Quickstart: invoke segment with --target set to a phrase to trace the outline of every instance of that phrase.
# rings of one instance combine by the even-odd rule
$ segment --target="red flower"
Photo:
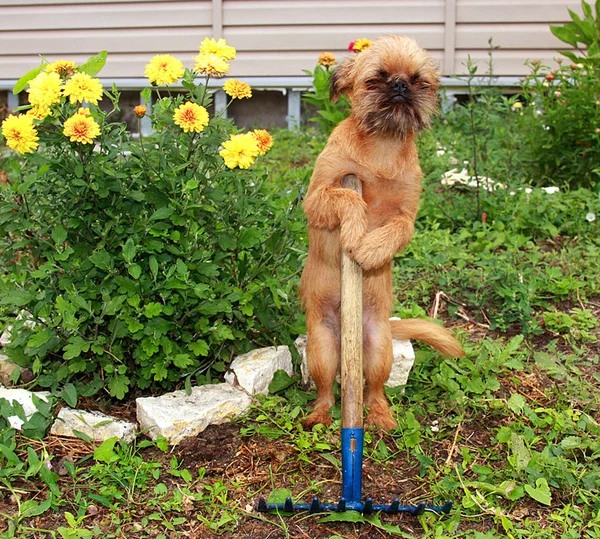
[[[353,52],[357,52],[354,49],[354,48],[356,41],[351,41],[348,47],[348,51]]]

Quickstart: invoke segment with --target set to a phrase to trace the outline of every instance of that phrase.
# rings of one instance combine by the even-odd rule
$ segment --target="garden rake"
[[[341,431],[342,453],[342,495],[337,504],[323,504],[315,497],[310,504],[294,504],[291,498],[287,498],[284,503],[268,503],[262,497],[256,505],[256,510],[262,512],[277,510],[286,512],[307,511],[314,513],[325,511],[343,512],[351,510],[366,514],[378,511],[394,514],[402,512],[418,515],[427,511],[438,513],[449,513],[453,502],[448,501],[442,506],[434,506],[423,503],[416,505],[400,505],[399,500],[395,498],[391,504],[374,504],[371,498],[362,499],[362,469],[364,430],[363,421],[363,321],[362,268],[342,252],[341,273],[341,402],[342,427]],[[362,186],[360,181],[355,175],[347,175],[342,182],[343,187],[355,190],[362,195]]]

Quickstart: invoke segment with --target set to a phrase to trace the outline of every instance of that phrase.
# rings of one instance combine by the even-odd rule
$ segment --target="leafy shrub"
[[[316,122],[321,130],[325,133],[329,134],[337,125],[349,115],[350,111],[349,99],[343,94],[336,102],[332,102],[330,98],[330,82],[332,74],[331,68],[335,60],[330,53],[323,53],[313,71],[304,70],[306,74],[312,77],[312,87],[310,91],[306,92],[302,95],[302,100],[307,103],[315,107],[318,116],[311,117],[310,121]],[[327,59],[322,60],[323,56]]]
[[[72,142],[64,134],[64,121],[78,113],[78,107],[63,96],[51,108],[52,114],[31,123],[39,137],[39,150],[23,154],[21,163],[11,162],[5,182],[0,185],[0,300],[0,322],[12,326],[12,342],[7,351],[15,362],[33,369],[39,385],[55,389],[72,379],[81,395],[92,394],[104,388],[113,396],[123,398],[131,388],[170,387],[181,380],[204,382],[224,370],[234,353],[290,338],[295,318],[295,279],[303,249],[298,231],[303,229],[296,187],[280,193],[269,186],[266,175],[235,167],[231,160],[239,158],[239,166],[249,166],[258,153],[258,138],[250,134],[238,135],[230,120],[206,115],[211,99],[204,84],[195,84],[196,71],[181,68],[184,94],[159,97],[149,114],[155,134],[133,138],[124,124],[110,120],[119,109],[119,93],[115,90],[103,92],[114,108],[106,112],[93,102],[80,114],[94,121],[100,130],[91,143]],[[176,113],[184,105],[193,112],[175,123]],[[73,74],[88,72],[88,64],[74,68]],[[144,92],[147,103],[151,97],[149,88]],[[72,76],[62,74],[61,85]]]
[[[538,61],[531,62],[532,73],[523,81],[522,90],[528,105],[523,111],[523,127],[527,135],[526,149],[534,172],[533,178],[536,183],[549,183],[572,188],[585,187],[599,191],[600,166],[600,8],[597,2],[594,13],[589,5],[583,0],[582,7],[585,16],[583,20],[575,13],[569,9],[573,21],[561,27],[552,26],[551,30],[557,37],[569,45],[577,48],[581,57],[570,51],[560,52],[572,62],[568,65],[561,61],[557,70],[552,70]],[[580,48],[581,43],[587,50]]]

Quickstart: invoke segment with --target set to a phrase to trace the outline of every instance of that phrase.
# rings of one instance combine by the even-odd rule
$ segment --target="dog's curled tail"
[[[445,328],[435,323],[421,319],[400,319],[398,320],[390,320],[392,334],[395,339],[416,339],[424,342],[443,354],[452,357],[461,357],[465,354],[463,348],[453,335]]]

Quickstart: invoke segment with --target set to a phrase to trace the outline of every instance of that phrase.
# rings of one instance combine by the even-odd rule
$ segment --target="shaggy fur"
[[[448,331],[434,323],[423,320],[388,321],[392,308],[391,262],[394,255],[408,244],[412,236],[419,202],[421,175],[413,134],[430,125],[430,117],[437,109],[439,73],[435,61],[410,38],[387,35],[378,39],[366,50],[354,56],[337,68],[332,77],[331,96],[336,99],[343,93],[348,94],[352,107],[351,115],[336,127],[317,161],[304,203],[304,210],[308,220],[309,252],[300,285],[300,293],[307,314],[308,354],[309,369],[318,391],[314,411],[302,422],[306,427],[330,422],[329,409],[334,403],[333,382],[340,365],[340,255],[342,249],[363,268],[363,332],[365,388],[365,403],[369,408],[367,422],[388,429],[395,426],[383,388],[392,366],[392,337],[404,339],[420,339],[444,354],[458,356],[463,354],[461,346]],[[341,187],[341,181],[347,174],[355,174],[363,183],[363,196]]]

